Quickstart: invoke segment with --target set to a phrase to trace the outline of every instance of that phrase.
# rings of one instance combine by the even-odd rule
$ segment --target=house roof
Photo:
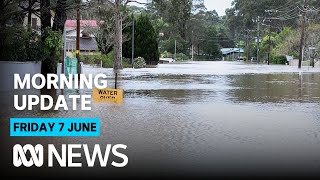
[[[226,55],[232,53],[240,53],[238,52],[243,53],[244,53],[244,50],[241,48],[222,48],[221,51],[223,55]]]
[[[95,20],[80,20],[80,26],[83,27],[98,27],[97,21]],[[76,20],[66,20],[65,25],[66,28],[73,28],[77,26],[77,24]]]

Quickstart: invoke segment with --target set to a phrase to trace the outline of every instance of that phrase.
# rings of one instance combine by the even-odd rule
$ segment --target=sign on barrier
[[[94,102],[105,102],[118,103],[122,103],[123,101],[123,90],[121,89],[112,89],[106,88],[108,89],[102,89],[94,88],[92,97]]]
[[[70,76],[68,75],[70,74],[74,75],[77,74],[78,65],[78,61],[77,58],[65,58],[65,67],[64,65],[65,69],[64,72],[66,76]]]

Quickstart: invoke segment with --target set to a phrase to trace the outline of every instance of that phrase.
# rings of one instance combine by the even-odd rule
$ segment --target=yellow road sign
[[[121,89],[112,89],[106,88],[108,89],[102,89],[94,88],[92,97],[94,102],[105,102],[118,103],[122,103],[123,101],[123,90]]]

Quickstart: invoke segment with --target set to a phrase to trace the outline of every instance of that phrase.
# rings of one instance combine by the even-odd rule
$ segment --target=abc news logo
[[[61,149],[61,153],[60,155],[54,145],[50,144],[48,146],[48,167],[53,167],[53,163],[54,157],[58,163],[62,167],[82,167],[82,163],[74,162],[76,158],[81,158],[82,154],[74,151],[77,149],[83,148],[84,155],[86,159],[87,165],[89,167],[93,167],[97,159],[98,159],[101,167],[107,167],[108,160],[110,153],[119,158],[123,160],[121,163],[113,161],[111,163],[112,166],[120,168],[125,167],[128,163],[128,158],[125,154],[118,152],[118,149],[126,149],[127,145],[119,144],[113,146],[109,144],[105,147],[104,154],[102,152],[99,144],[94,145],[93,151],[90,154],[89,148],[87,144],[62,144]],[[44,164],[44,150],[43,146],[39,144],[35,146],[28,144],[21,146],[20,144],[16,144],[13,148],[13,166],[18,167],[22,166],[29,167],[34,166],[38,167],[42,167]],[[29,151],[30,156],[29,160],[26,155]]]

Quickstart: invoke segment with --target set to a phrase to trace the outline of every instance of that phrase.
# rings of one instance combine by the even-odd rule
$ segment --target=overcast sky
[[[225,15],[225,11],[226,9],[231,7],[231,4],[233,0],[204,0],[205,6],[206,6],[208,10],[216,10],[218,12],[219,16],[221,16]]]
[[[225,15],[225,11],[226,9],[231,7],[232,0],[204,0],[205,6],[206,6],[208,10],[216,10],[218,12],[219,16],[221,16]],[[146,0],[141,0],[138,2],[146,2]],[[132,3],[130,4],[139,6],[138,4]]]

